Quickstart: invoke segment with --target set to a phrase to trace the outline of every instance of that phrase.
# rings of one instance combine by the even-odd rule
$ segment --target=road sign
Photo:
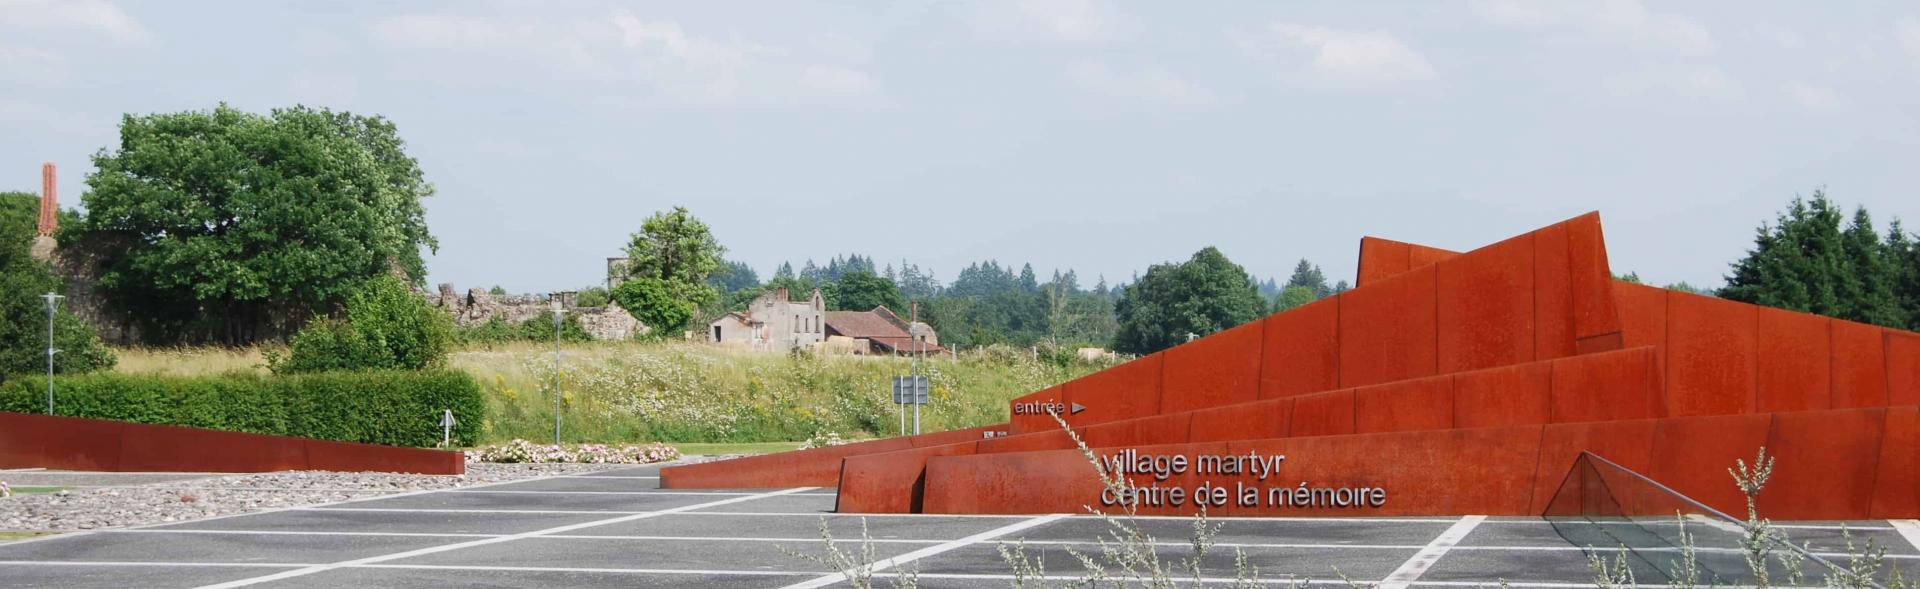
[[[450,445],[450,433],[451,429],[457,422],[450,410],[444,410],[440,424],[443,429],[443,440],[442,447]]]
[[[929,379],[925,376],[896,376],[893,380],[893,399],[896,404],[907,404],[924,405],[929,403]]]

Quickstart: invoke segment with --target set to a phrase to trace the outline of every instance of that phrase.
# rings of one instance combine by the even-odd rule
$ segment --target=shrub
[[[611,298],[607,289],[595,286],[582,289],[577,294],[575,300],[575,305],[579,307],[601,307],[611,303]]]
[[[554,327],[550,316],[529,318],[517,324],[511,324],[497,316],[482,324],[456,329],[455,339],[463,343],[499,343],[521,341],[552,342],[554,338]],[[593,341],[592,337],[579,323],[577,316],[569,314],[564,317],[560,332],[561,342],[578,343]]]
[[[398,278],[390,275],[370,280],[354,293],[347,304],[348,321],[383,358],[392,358],[390,366],[369,366],[377,368],[423,369],[442,366],[452,337],[452,319],[447,313],[434,307]]]
[[[451,318],[428,303],[396,277],[384,276],[367,281],[348,299],[345,322],[323,319],[312,322],[293,338],[286,357],[269,357],[269,364],[275,373],[293,373],[348,369],[425,369],[442,365],[453,337]]]
[[[244,373],[189,377],[103,373],[56,378],[56,411],[58,415],[402,446],[430,447],[442,441],[439,420],[443,410],[452,410],[458,421],[452,432],[455,443],[469,446],[478,439],[485,417],[485,405],[478,384],[467,374],[451,370],[334,372],[268,376]],[[0,411],[39,412],[44,408],[44,389],[24,380],[0,384]]]
[[[324,318],[312,322],[290,340],[288,353],[284,356],[269,351],[267,358],[271,369],[277,373],[294,373],[348,370],[381,365],[385,363],[376,350],[356,328],[344,321]]]

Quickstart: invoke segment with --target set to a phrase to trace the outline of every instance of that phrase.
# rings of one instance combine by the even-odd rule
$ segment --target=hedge
[[[455,445],[473,446],[481,433],[486,405],[477,383],[465,373],[445,370],[424,371],[352,371],[270,376],[244,373],[192,377],[107,373],[61,376],[55,378],[55,411],[57,415],[401,446],[428,447],[441,443],[440,418],[443,410],[452,410],[458,421],[451,431]],[[0,412],[43,413],[45,409],[45,380],[17,378],[0,383]]]

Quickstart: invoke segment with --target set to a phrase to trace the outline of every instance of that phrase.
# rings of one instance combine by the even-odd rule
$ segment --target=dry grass
[[[266,362],[262,350],[256,347],[240,348],[196,347],[192,348],[122,348],[114,350],[118,360],[113,370],[126,373],[184,376],[218,374],[237,371],[246,372],[267,373]]]

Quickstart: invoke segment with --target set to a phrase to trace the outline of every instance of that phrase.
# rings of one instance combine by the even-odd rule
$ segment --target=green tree
[[[1187,341],[1189,335],[1203,336],[1253,320],[1262,313],[1264,304],[1253,281],[1239,265],[1233,263],[1214,247],[1206,247],[1182,264],[1157,264],[1127,288],[1115,308],[1119,323],[1114,345],[1117,351],[1141,354],[1159,351]]]
[[[1882,243],[1869,214],[1864,208],[1857,208],[1852,219],[1842,234],[1842,248],[1845,258],[1845,278],[1838,287],[1845,308],[1841,317],[1849,320],[1885,326],[1906,326],[1907,318],[1896,289],[1900,278],[1896,259],[1899,255],[1891,251],[1889,244]]]
[[[670,211],[656,213],[643,221],[641,230],[632,236],[626,250],[631,261],[629,279],[611,293],[613,300],[659,334],[682,330],[699,310],[720,300],[720,292],[708,280],[722,269],[725,250],[713,236],[708,226],[682,207],[676,207]]]
[[[1907,319],[1906,328],[1910,330],[1920,330],[1920,245],[1913,236],[1906,232],[1898,219],[1891,223],[1886,237],[1887,253],[1895,272],[1895,290],[1900,301],[1901,311]]]
[[[32,258],[30,252],[38,217],[38,196],[26,193],[0,193],[0,381],[11,375],[39,373],[46,369],[47,327],[44,294],[66,292],[63,284],[46,263]],[[92,328],[62,305],[57,307],[54,319],[54,348],[61,350],[55,357],[55,371],[62,374],[86,372],[111,367],[116,358],[99,340]],[[71,215],[63,214],[62,224],[74,221]]]
[[[1811,201],[1795,198],[1773,225],[1763,224],[1757,231],[1754,247],[1745,258],[1735,263],[1721,295],[1731,300],[1838,317],[1844,312],[1840,299],[1840,284],[1847,279],[1842,274],[1845,260],[1840,227],[1842,215],[1826,197],[1823,191],[1816,191]]]
[[[87,214],[83,221],[63,228],[62,240],[104,261],[99,286],[106,299],[141,325],[141,334],[160,342],[215,341],[236,345],[286,333],[312,317],[331,312],[366,280],[398,270],[417,284],[426,276],[421,251],[438,247],[426,226],[421,200],[434,194],[415,160],[407,154],[393,124],[382,118],[297,106],[259,115],[221,105],[213,110],[123,117],[116,150],[96,153],[83,200]]]
[[[1282,289],[1282,295],[1287,287],[1303,287],[1309,289],[1315,299],[1327,296],[1332,293],[1332,289],[1327,282],[1324,274],[1319,267],[1302,258],[1297,264],[1286,284]]]
[[[631,278],[652,277],[683,285],[702,285],[724,266],[722,256],[726,250],[717,241],[706,224],[695,217],[684,207],[676,207],[670,211],[656,213],[642,222],[641,230],[632,236],[626,250],[632,262],[630,268]]]
[[[1274,301],[1274,310],[1277,312],[1289,310],[1317,300],[1313,289],[1307,286],[1293,285],[1287,287],[1281,291]]]
[[[858,270],[843,274],[834,286],[835,300],[830,309],[863,311],[885,306],[898,312],[903,312],[905,305],[901,294],[893,282],[866,270]]]
[[[1794,199],[1774,224],[1764,224],[1758,229],[1753,250],[1732,266],[1732,273],[1718,295],[1732,300],[1889,326],[1909,325],[1910,291],[1902,291],[1901,242],[1890,237],[1883,243],[1873,228],[1869,213],[1860,208],[1843,229],[1843,215],[1822,191],[1816,191],[1811,200]]]
[[[757,274],[751,266],[739,261],[725,261],[721,267],[710,276],[709,281],[721,294],[730,294],[745,289],[755,287],[761,284]]]

